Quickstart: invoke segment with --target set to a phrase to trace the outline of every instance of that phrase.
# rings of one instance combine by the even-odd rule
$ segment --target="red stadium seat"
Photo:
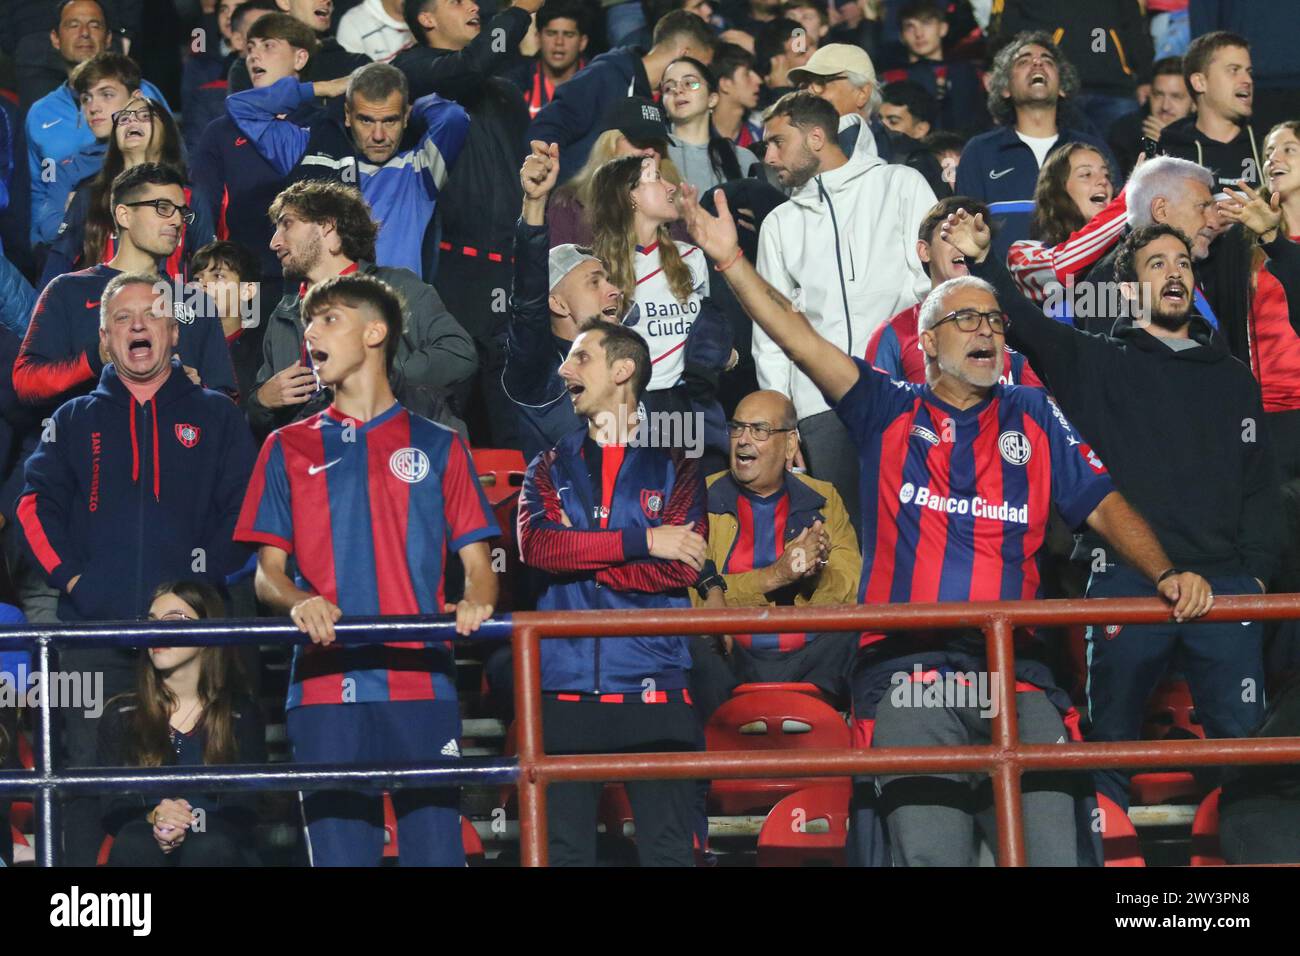
[[[843,717],[828,704],[807,694],[784,691],[758,691],[733,697],[722,704],[713,715],[706,728],[706,746],[709,751],[736,750],[844,749],[850,746],[850,733]],[[828,783],[828,778],[806,779],[772,779],[718,780],[711,784],[710,800],[721,814],[741,814],[766,811],[784,796],[798,790]]]
[[[1194,775],[1188,771],[1162,771],[1132,775],[1130,783],[1131,804],[1142,806],[1150,806],[1168,803],[1180,803],[1185,804],[1198,802],[1204,796],[1204,789],[1195,779]]]
[[[1163,682],[1153,693],[1147,704],[1142,730],[1143,739],[1158,740],[1168,736],[1175,727],[1183,732],[1180,737],[1194,736],[1204,739],[1206,735],[1202,726],[1197,719],[1189,686],[1185,680]]]
[[[513,449],[473,449],[471,454],[479,479],[490,504],[494,507],[518,491],[522,486],[527,465],[521,452]]]
[[[481,839],[474,825],[468,818],[461,817],[462,840],[467,862],[471,864],[482,861],[485,857],[485,850]]]
[[[1146,867],[1146,862],[1142,853],[1137,832],[1128,814],[1111,799],[1098,792],[1097,797],[1103,843],[1104,867]]]
[[[757,861],[760,867],[844,866],[851,786],[847,782],[809,787],[786,796],[768,813],[758,838]]]
[[[1227,864],[1223,856],[1219,839],[1219,802],[1222,788],[1216,788],[1201,802],[1192,823],[1190,867],[1222,866]]]
[[[1204,728],[1196,719],[1190,688],[1185,680],[1170,680],[1159,685],[1148,701],[1142,727],[1142,738],[1148,740],[1205,738]],[[1130,784],[1131,802],[1135,805],[1156,805],[1168,803],[1198,803],[1206,791],[1195,779],[1191,772],[1174,770],[1134,774]]]
[[[28,800],[16,800],[11,803],[10,814],[10,824],[22,833],[33,832],[34,808],[32,802]],[[17,750],[20,763],[23,768],[30,770],[34,769],[34,753],[26,733],[20,729],[17,734]]]
[[[794,683],[768,682],[756,682],[737,685],[732,692],[732,696],[769,691],[781,691],[806,694],[821,699],[826,699],[824,692],[815,684],[803,682]]]

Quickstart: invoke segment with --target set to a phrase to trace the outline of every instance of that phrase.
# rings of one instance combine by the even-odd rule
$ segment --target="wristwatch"
[[[707,600],[711,590],[715,588],[721,589],[725,594],[727,587],[725,580],[722,575],[717,572],[716,565],[711,561],[706,561],[694,586],[702,600]]]

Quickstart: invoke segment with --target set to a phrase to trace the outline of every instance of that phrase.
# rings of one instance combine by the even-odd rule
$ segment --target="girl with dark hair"
[[[1091,145],[1075,142],[1059,147],[1044,162],[1037,181],[1029,239],[1013,242],[1008,253],[1007,268],[1024,294],[1033,301],[1042,303],[1073,274],[1079,278],[1117,243],[1126,228],[1126,199],[1123,191],[1116,197],[1107,159]],[[1056,316],[1069,322],[1069,316]]]
[[[723,182],[747,177],[759,161],[751,151],[720,135],[712,124],[712,113],[718,102],[718,84],[712,70],[692,57],[681,57],[667,65],[660,86],[663,107],[672,123],[674,141],[668,146],[669,155],[684,179],[703,194]]]
[[[114,246],[114,229],[110,200],[112,183],[121,172],[145,162],[164,163],[184,172],[186,168],[180,131],[163,103],[137,95],[112,117],[112,129],[103,165],[97,173],[81,181],[73,192],[57,237],[51,245],[41,280],[42,289],[57,275],[105,262],[112,258]],[[194,224],[183,225],[182,242],[166,263],[167,275],[181,275],[188,249],[196,249],[215,238],[209,203],[194,200],[194,187],[186,187],[186,203],[196,212]]]
[[[266,762],[264,726],[254,701],[247,695],[234,646],[152,647],[140,653],[136,692],[116,697],[108,704],[100,730],[98,765],[110,767],[200,767],[217,764]],[[115,837],[107,863],[125,866],[220,866],[253,864],[254,795],[232,792],[173,796],[126,794],[105,798],[103,828]],[[224,617],[223,600],[210,585],[193,580],[159,585],[148,612],[151,621],[193,621]]]

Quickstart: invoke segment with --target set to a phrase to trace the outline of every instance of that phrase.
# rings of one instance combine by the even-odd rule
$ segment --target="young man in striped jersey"
[[[295,650],[287,708],[287,729],[295,761],[306,763],[403,763],[458,757],[459,716],[450,643],[414,641],[335,647],[335,624],[344,616],[455,613],[457,633],[472,634],[491,614],[499,593],[486,540],[500,534],[464,442],[452,430],[414,415],[398,404],[388,382],[404,317],[398,295],[380,279],[349,273],[314,286],[304,299],[305,341],[322,384],[334,388],[334,403],[321,414],[274,431],[259,456],[235,533],[236,539],[260,545],[256,583],[258,596],[273,609],[287,614],[313,643]],[[382,861],[383,805],[374,792],[318,791],[302,796],[313,866],[376,866]],[[463,866],[457,789],[397,789],[393,794],[403,865]],[[464,598],[454,605],[445,601],[443,576],[447,550],[456,551],[465,569]],[[285,571],[290,553],[298,562],[295,580]]]
[[[1101,462],[1040,389],[999,385],[1007,319],[987,282],[962,276],[934,288],[923,303],[919,322],[928,373],[925,385],[896,382],[828,342],[743,258],[725,198],[718,197],[718,218],[703,212],[689,188],[683,202],[691,234],[713,261],[725,264],[724,275],[748,313],[820,390],[849,430],[860,457],[863,569],[858,599],[865,603],[1033,599],[1039,594],[1036,558],[1043,544],[1051,503],[1073,527],[1087,523],[1155,585],[1179,621],[1199,616],[1213,605],[1209,584],[1198,574],[1176,571],[1145,521],[1116,492]],[[963,745],[991,740],[990,709],[941,691],[959,686],[945,675],[988,673],[980,634],[911,633],[863,635],[852,675],[856,740],[863,746]],[[972,865],[978,858],[977,820],[988,820],[989,791],[977,774],[878,777],[877,787],[896,863],[907,865]],[[1075,781],[1046,773],[1024,802],[1029,863],[1075,865],[1078,861]],[[1039,743],[1064,742],[1070,703],[1029,641],[1023,641],[1016,659],[1017,709],[1022,741]],[[939,685],[940,694],[912,692],[914,684]]]

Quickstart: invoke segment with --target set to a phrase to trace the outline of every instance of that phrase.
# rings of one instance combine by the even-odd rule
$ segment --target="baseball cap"
[[[602,131],[617,129],[636,145],[647,145],[660,142],[673,143],[662,107],[651,100],[641,97],[627,97],[614,103],[605,113]]]
[[[549,252],[549,290],[553,291],[569,272],[586,261],[593,261],[600,262],[599,258],[593,255],[590,249],[570,243],[554,246]]]
[[[836,76],[846,73],[856,73],[863,76],[873,84],[877,82],[876,72],[869,55],[862,48],[849,44],[830,44],[820,47],[814,52],[804,66],[789,72],[789,79],[792,84],[799,85],[813,80]]]

